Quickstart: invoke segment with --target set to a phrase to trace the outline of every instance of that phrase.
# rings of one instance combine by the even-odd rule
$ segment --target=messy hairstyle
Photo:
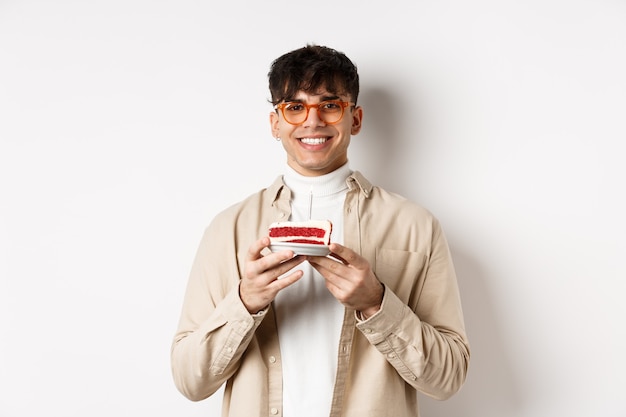
[[[272,105],[294,98],[298,91],[314,94],[322,88],[333,94],[348,94],[356,104],[359,92],[359,78],[356,66],[345,54],[324,46],[308,45],[299,49],[294,50],[283,55],[273,61],[268,77]]]

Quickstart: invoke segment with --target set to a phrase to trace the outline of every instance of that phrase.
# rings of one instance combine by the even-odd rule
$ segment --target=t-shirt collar
[[[338,193],[348,189],[347,180],[352,173],[348,163],[330,173],[320,176],[313,177],[301,175],[288,165],[283,176],[284,183],[291,189],[294,194],[306,193],[307,195],[312,193],[314,197],[322,197]]]

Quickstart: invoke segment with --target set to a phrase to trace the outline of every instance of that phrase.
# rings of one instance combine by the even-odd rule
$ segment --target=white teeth
[[[300,141],[306,144],[315,145],[324,143],[327,139],[325,138],[301,138]]]

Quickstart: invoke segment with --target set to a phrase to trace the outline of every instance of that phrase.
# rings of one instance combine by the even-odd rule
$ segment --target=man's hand
[[[326,286],[333,296],[345,306],[360,312],[364,318],[368,318],[379,310],[383,299],[384,287],[374,274],[367,260],[348,248],[336,243],[330,243],[331,256],[341,261],[341,263],[327,257],[308,257],[310,264],[326,279]]]
[[[261,256],[261,251],[270,244],[269,238],[265,237],[252,244],[249,249],[246,260],[244,275],[240,284],[240,297],[248,311],[252,314],[259,312],[273,301],[279,291],[299,280],[303,274],[302,270],[297,270],[279,279],[278,278],[308,258],[304,256],[294,256],[293,252],[288,250],[272,253],[266,256]]]

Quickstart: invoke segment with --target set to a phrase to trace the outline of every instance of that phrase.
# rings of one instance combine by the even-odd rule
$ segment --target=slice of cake
[[[332,223],[327,220],[308,220],[310,221],[293,222],[289,221],[272,223],[269,228],[269,235],[271,243],[285,242],[292,243],[300,243],[322,245],[329,245],[332,228]]]

